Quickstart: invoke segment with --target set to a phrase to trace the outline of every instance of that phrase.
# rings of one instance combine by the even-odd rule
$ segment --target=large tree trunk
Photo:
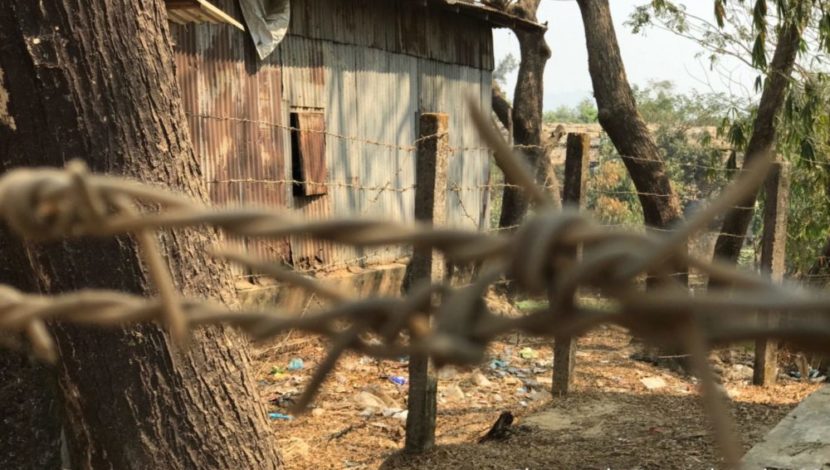
[[[598,109],[598,120],[620,154],[637,190],[643,210],[645,223],[652,228],[666,229],[682,218],[682,209],[677,195],[673,192],[667,171],[658,148],[637,109],[633,94],[625,72],[610,11],[608,0],[577,0],[582,14],[589,59],[589,68]]]
[[[62,410],[58,399],[57,376],[53,368],[38,362],[22,349],[23,342],[21,337],[4,335],[0,338],[9,344],[0,343],[0,418],[0,469],[22,469],[26,468],[47,469],[61,468],[61,436]],[[4,256],[9,253],[24,254],[25,250],[20,240],[10,234],[4,227],[0,226],[0,249],[3,255],[0,265],[0,283],[25,291],[37,291],[37,285],[25,256]],[[4,162],[0,160],[0,171],[6,170]],[[3,89],[0,79],[0,95]]]
[[[512,115],[513,111],[511,103],[508,100],[504,92],[495,81],[492,86],[492,107],[495,114],[506,130],[512,140],[513,124],[513,120]]]
[[[546,153],[542,145],[543,83],[545,65],[551,54],[544,37],[545,29],[526,30],[518,27],[513,30],[519,40],[521,57],[514,97],[512,117],[514,144],[520,151],[526,155],[530,164],[536,171],[538,182],[543,183],[546,175],[542,166]],[[503,192],[502,209],[499,224],[500,228],[512,227],[521,223],[527,211],[528,201],[519,189],[513,186],[516,182],[507,181]],[[537,21],[536,15],[540,0],[522,0],[510,6],[510,12],[527,20]]]
[[[782,107],[801,41],[802,25],[800,21],[793,20],[785,25],[780,34],[764,86],[756,117],[753,126],[753,131],[745,152],[744,168],[755,159],[764,157],[774,150],[776,135],[776,118]],[[726,214],[721,231],[721,235],[717,239],[714,252],[715,257],[734,263],[738,260],[748,228],[753,216],[758,191],[755,191]]]
[[[10,165],[62,165],[70,158],[83,158],[94,171],[126,175],[142,181],[160,183],[203,199],[206,194],[189,138],[175,78],[164,4],[161,0],[136,2],[130,0],[48,1],[9,0],[0,11],[0,70],[8,99],[0,105],[0,159]],[[211,328],[198,332],[189,351],[178,351],[158,327],[151,325],[113,330],[56,325],[54,331],[60,350],[59,377],[66,410],[66,431],[73,468],[118,469],[174,468],[280,468],[280,459],[250,372],[246,344],[231,329]],[[85,288],[101,288],[153,295],[133,239],[122,237],[115,239],[68,241],[30,247],[27,253],[2,245],[2,259],[30,268],[16,273],[22,278],[34,275],[39,291],[50,294]],[[232,286],[225,269],[207,257],[205,247],[217,239],[205,230],[161,234],[163,249],[177,285],[186,295],[231,300]]]

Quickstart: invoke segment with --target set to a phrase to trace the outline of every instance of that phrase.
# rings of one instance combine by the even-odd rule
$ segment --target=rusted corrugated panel
[[[297,112],[292,114],[291,125],[295,128],[293,132],[293,146],[296,157],[292,159],[292,165],[296,165],[295,178],[299,182],[295,184],[295,189],[300,191],[303,196],[313,196],[327,194],[328,172],[326,161],[326,133],[325,116],[323,112]]]
[[[188,116],[194,148],[200,158],[211,201],[218,205],[246,204],[273,207],[285,207],[287,200],[287,192],[284,135],[288,124],[283,115],[280,66],[273,62],[258,62],[244,33],[224,25],[192,25],[184,27],[174,25],[172,29],[176,40],[176,53],[185,110]],[[287,241],[229,240],[250,250],[274,258],[289,258]]]
[[[282,98],[282,84],[280,67],[271,63],[261,64],[256,74],[258,95],[257,99],[260,121],[256,126],[255,140],[256,156],[252,159],[255,183],[250,184],[250,190],[246,195],[246,203],[268,207],[284,207],[288,205],[288,194],[291,185],[285,182],[290,178],[289,167],[286,156],[290,153],[289,129],[277,125],[288,121],[287,115],[288,109]],[[279,240],[249,240],[248,248],[271,259],[282,259],[287,262],[290,257],[290,246],[287,238]]]
[[[294,110],[305,112],[312,111],[325,112],[328,100],[326,85],[323,52],[323,42],[289,35],[283,41],[279,47],[283,65],[283,83],[284,95]],[[312,269],[331,264],[334,260],[332,243],[298,237],[292,237],[290,242],[292,262],[299,268]],[[302,212],[304,216],[310,219],[319,219],[329,217],[331,213],[331,203],[329,195],[312,196],[294,195],[293,207]],[[300,23],[304,22],[314,10],[314,4],[299,8]],[[330,142],[327,135],[326,146]]]
[[[325,268],[332,265],[338,261],[334,256],[334,249],[332,243],[303,237],[293,236],[290,240],[292,257],[291,261],[295,268],[301,270],[315,270]],[[295,209],[301,211],[307,220],[321,220],[330,219],[332,215],[329,195],[319,196],[294,196]]]
[[[325,76],[323,66],[322,42],[288,35],[280,45],[283,60],[284,72],[284,86],[286,97],[293,107],[324,109],[326,104],[325,85]]]

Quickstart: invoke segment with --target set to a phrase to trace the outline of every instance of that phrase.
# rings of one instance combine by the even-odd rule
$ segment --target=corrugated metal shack
[[[477,96],[482,108],[489,111],[493,62],[492,28],[520,20],[478,4],[448,0],[291,0],[289,32],[272,54],[260,61],[250,36],[239,28],[244,20],[236,0],[213,0],[211,4],[232,19],[224,22],[215,10],[186,9],[182,5],[208,3],[201,0],[168,0],[168,6],[183,103],[213,203],[222,204],[242,203],[295,208],[314,218],[355,214],[385,217],[403,221],[413,220],[416,143],[418,112],[448,112],[452,148],[448,218],[452,225],[481,229],[487,227],[489,155],[466,114],[465,96]],[[407,256],[406,248],[364,251],[300,239],[277,242],[242,240],[248,249],[292,264],[299,269],[318,269],[389,262]]]

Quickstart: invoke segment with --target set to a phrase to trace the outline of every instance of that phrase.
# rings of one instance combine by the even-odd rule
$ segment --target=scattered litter
[[[536,391],[541,390],[542,390],[542,386],[541,383],[535,380],[525,380],[523,381],[524,387],[528,392]]]
[[[451,366],[447,366],[438,370],[437,374],[438,380],[449,380],[455,378],[458,374],[458,370]]]
[[[292,416],[276,412],[269,412],[268,415],[269,419],[274,420],[292,420],[293,418]]]
[[[817,383],[827,380],[827,376],[823,375],[818,369],[811,368],[808,373],[807,378],[809,381]],[[800,380],[803,377],[799,371],[791,371],[786,374],[791,378]]]
[[[271,370],[270,375],[274,378],[278,379],[283,377],[285,374],[285,369],[281,367],[273,367]]]
[[[402,386],[406,384],[407,383],[407,379],[401,376],[391,376],[387,378],[389,379],[389,381],[397,385]]]
[[[657,390],[663,388],[667,386],[665,380],[659,377],[648,377],[640,379],[640,382],[649,390]]]
[[[475,372],[472,377],[472,380],[475,385],[481,387],[488,387],[492,386],[492,382],[485,376],[480,372]]]
[[[447,400],[452,401],[459,401],[463,400],[466,396],[461,388],[456,384],[445,387],[442,390],[442,394]]]
[[[274,406],[281,408],[289,408],[295,403],[296,399],[296,393],[284,393],[269,401]]]
[[[303,369],[304,365],[304,361],[302,359],[298,358],[295,358],[291,359],[288,366],[288,370],[294,371]]]
[[[406,410],[391,408],[387,408],[382,411],[382,416],[387,417],[402,421],[406,421],[408,415],[408,411]]]
[[[360,391],[355,397],[355,401],[359,406],[365,410],[369,409],[373,411],[379,411],[383,409],[387,408],[386,403],[380,398],[373,394],[366,391]]]
[[[505,377],[504,378],[504,384],[509,385],[520,385],[522,384],[521,380],[515,377],[511,376],[507,376]]]
[[[500,359],[492,359],[489,365],[491,369],[504,369],[508,366],[508,362],[504,361]]]
[[[538,358],[539,354],[538,351],[534,350],[535,349],[528,347],[526,347],[521,350],[519,354],[523,359],[530,360]]]

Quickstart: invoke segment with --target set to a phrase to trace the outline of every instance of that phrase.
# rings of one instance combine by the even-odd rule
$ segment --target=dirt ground
[[[394,384],[389,377],[407,377],[407,361],[378,361],[353,355],[346,356],[322,390],[311,413],[286,420],[276,414],[272,420],[288,469],[409,469],[434,468],[519,469],[668,469],[717,468],[717,460],[697,396],[695,379],[629,357],[635,352],[627,332],[615,327],[603,327],[579,341],[574,391],[568,397],[550,397],[552,350],[546,341],[514,335],[492,345],[490,362],[472,369],[443,369],[439,375],[437,448],[417,458],[397,454],[403,445],[407,386]],[[747,351],[732,350],[717,367],[724,371],[724,385],[747,450],[804,398],[819,386],[782,378],[779,386],[768,390],[750,386],[751,357]],[[324,355],[324,345],[316,339],[293,335],[258,350],[256,361],[261,387],[270,412],[283,413]],[[476,443],[505,409],[517,417],[518,430],[505,442]],[[302,369],[287,370],[292,359],[303,359]]]

